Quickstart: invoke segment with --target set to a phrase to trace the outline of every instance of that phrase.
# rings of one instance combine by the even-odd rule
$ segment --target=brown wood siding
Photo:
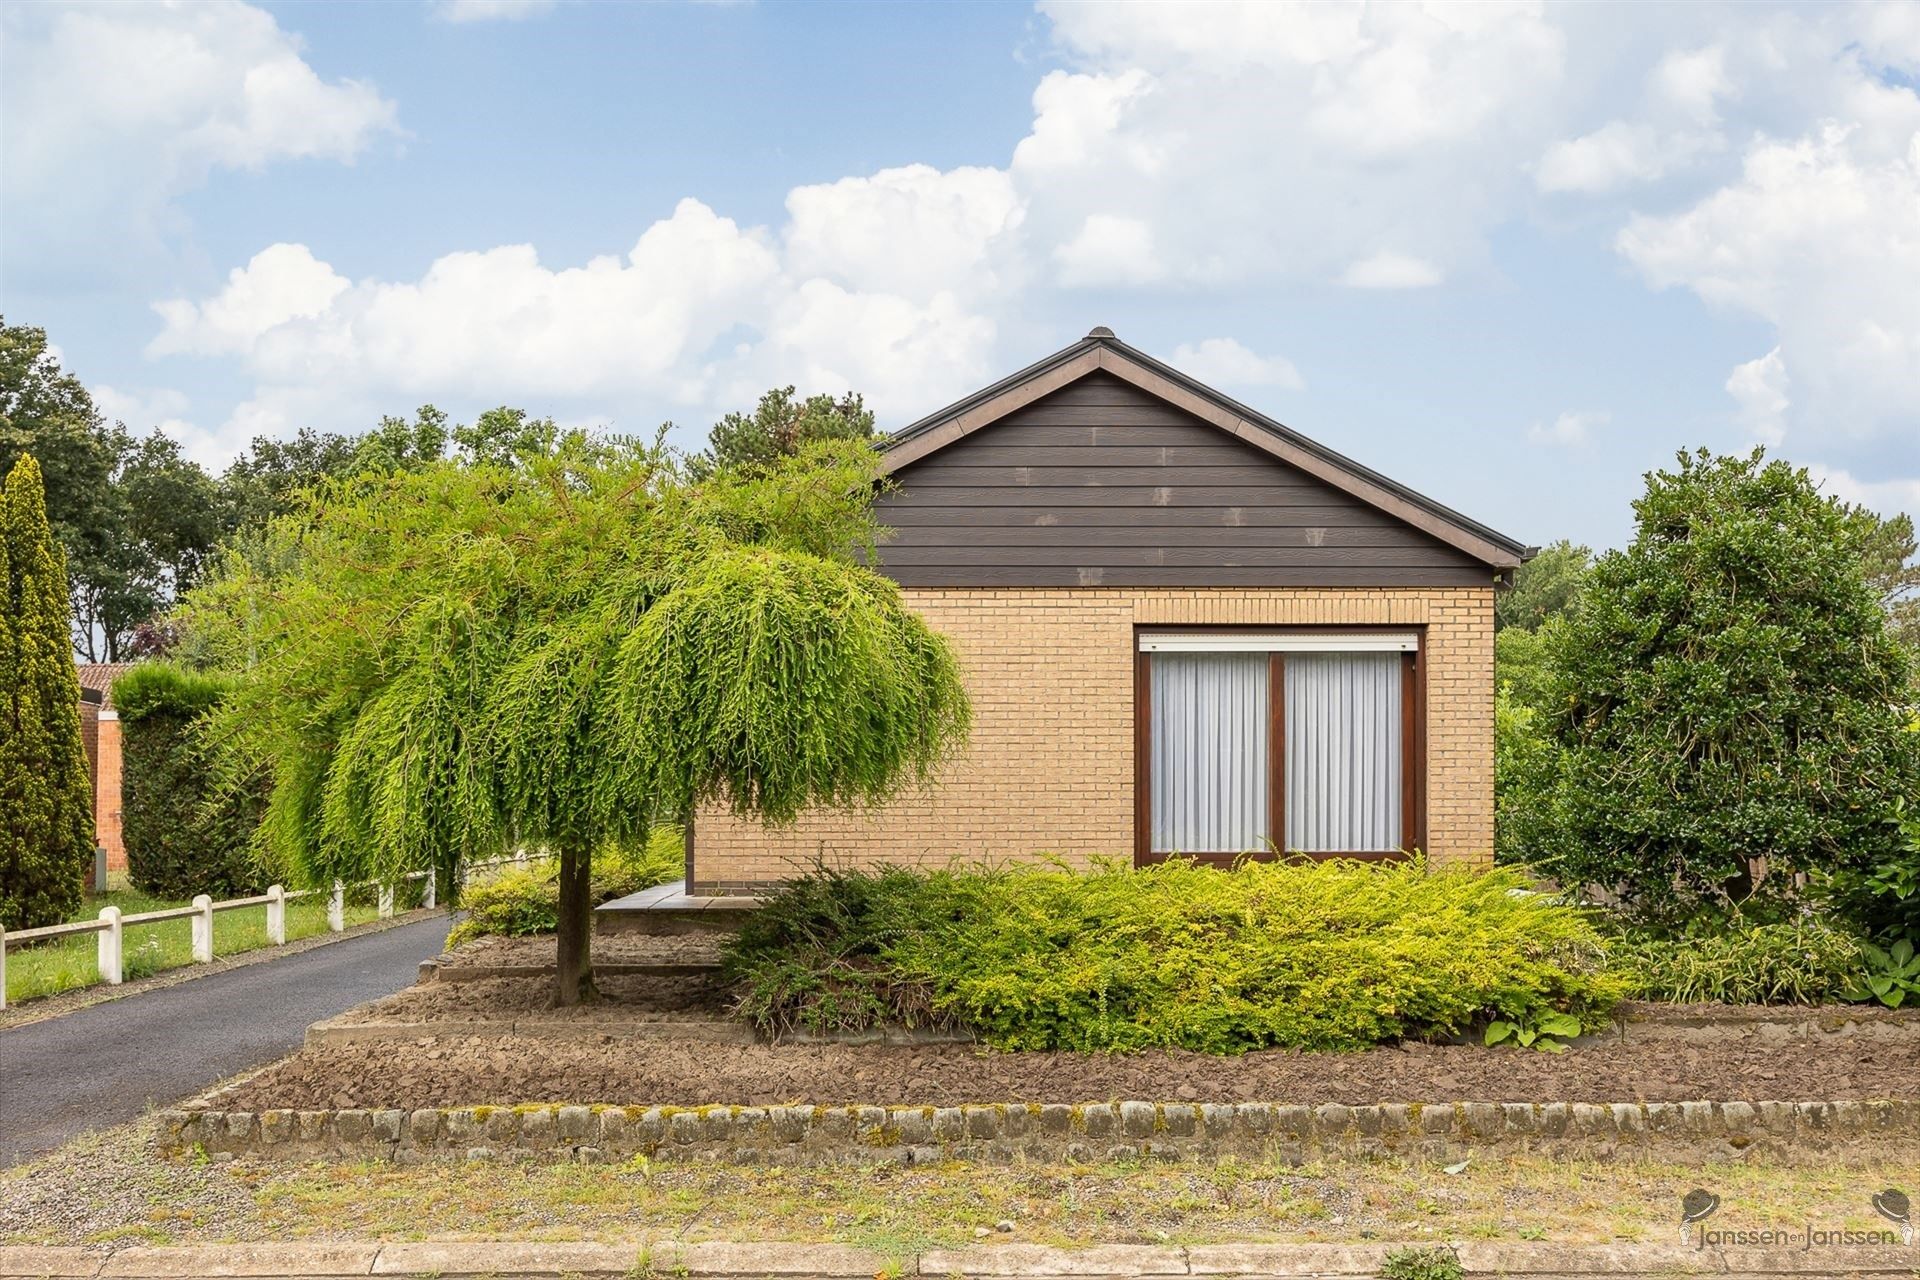
[[[881,547],[880,567],[908,586],[1484,586],[1492,572],[1475,558],[1268,455],[1110,374],[1097,371],[895,474],[896,489],[878,502],[878,517],[895,532]]]

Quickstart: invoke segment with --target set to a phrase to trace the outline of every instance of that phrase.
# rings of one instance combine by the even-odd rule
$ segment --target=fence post
[[[341,932],[344,928],[344,884],[336,879],[333,885],[328,907],[328,926],[330,931]]]
[[[431,868],[426,873],[421,906],[425,909],[432,910],[437,906],[437,869]]]
[[[379,918],[384,919],[392,918],[394,914],[394,887],[390,881],[379,885],[377,914]]]
[[[97,963],[101,980],[108,985],[120,985],[123,980],[123,939],[120,908],[110,905],[101,909],[98,918],[108,926],[98,933]]]
[[[266,931],[270,945],[283,946],[286,940],[285,919],[285,889],[280,883],[268,886],[266,893],[268,900],[266,904]]]
[[[0,925],[0,1012],[6,1008],[6,991],[5,952],[6,940],[4,927]]]
[[[191,919],[192,956],[195,963],[211,963],[214,951],[212,898],[208,895],[202,894],[194,897],[191,904],[196,913]]]

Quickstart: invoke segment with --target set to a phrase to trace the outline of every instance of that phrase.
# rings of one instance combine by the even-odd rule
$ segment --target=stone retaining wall
[[[1600,1157],[1640,1150],[1676,1158],[1736,1158],[1749,1150],[1840,1152],[1866,1142],[1883,1161],[1892,1145],[1920,1147],[1920,1101],[1379,1105],[1178,1104],[1131,1101],[1077,1106],[1012,1104],[953,1107],[709,1107],[696,1109],[541,1106],[445,1109],[233,1112],[208,1109],[163,1112],[157,1142],[162,1150],[293,1158],[620,1160],[633,1155],[777,1164],[895,1161],[914,1164],[957,1158],[990,1161],[1210,1160],[1228,1156],[1301,1162],[1323,1155],[1444,1158],[1493,1149]]]

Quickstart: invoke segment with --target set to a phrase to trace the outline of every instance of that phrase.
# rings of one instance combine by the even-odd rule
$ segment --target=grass
[[[97,961],[98,935],[89,933],[38,944],[8,945],[6,952],[6,1002],[10,1005],[99,983]],[[182,919],[124,928],[123,974],[128,981],[192,963],[190,919]],[[267,946],[265,906],[217,912],[214,917],[214,953],[217,958]],[[125,887],[88,895],[72,920],[92,920],[108,905],[117,906],[126,915],[186,906],[188,902],[158,898]],[[297,899],[287,905],[286,932],[289,941],[327,931],[327,896],[323,894]],[[349,927],[378,918],[372,890],[348,894],[344,920]],[[406,904],[419,889],[411,885],[399,889],[399,901]]]
[[[341,1240],[482,1239],[627,1242],[711,1239],[819,1241],[857,1245],[894,1256],[975,1242],[982,1227],[995,1239],[1063,1246],[1116,1242],[1191,1244],[1231,1241],[1430,1244],[1449,1241],[1673,1242],[1683,1193],[1704,1185],[1723,1198],[1717,1221],[1728,1227],[1880,1228],[1867,1194],[1911,1174],[1914,1150],[1888,1146],[1866,1167],[1831,1161],[1697,1163],[1477,1157],[1458,1175],[1427,1163],[1348,1161],[1293,1167],[1257,1162],[1175,1165],[979,1165],[957,1162],[931,1167],[732,1167],[633,1160],[617,1165],[514,1165],[480,1162],[302,1164],[158,1158],[149,1152],[150,1126],[145,1122],[89,1136],[40,1161],[0,1175],[0,1244],[143,1238],[165,1243],[261,1239]],[[1011,1236],[993,1230],[1003,1218],[1016,1224]]]

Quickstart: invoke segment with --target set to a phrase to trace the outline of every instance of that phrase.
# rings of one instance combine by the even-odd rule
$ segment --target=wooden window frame
[[[1241,860],[1297,859],[1313,861],[1344,859],[1372,862],[1400,862],[1427,847],[1427,628],[1423,625],[1382,626],[1333,624],[1312,626],[1225,626],[1137,625],[1134,629],[1134,865],[1143,866],[1178,857],[1216,866],[1229,866]],[[1141,649],[1141,638],[1152,634],[1261,635],[1404,635],[1410,631],[1418,637],[1414,651],[1401,653],[1401,791],[1402,845],[1398,850],[1241,852],[1183,851],[1176,854],[1152,850],[1151,653]],[[1285,837],[1285,652],[1269,650],[1268,783],[1269,830]]]

